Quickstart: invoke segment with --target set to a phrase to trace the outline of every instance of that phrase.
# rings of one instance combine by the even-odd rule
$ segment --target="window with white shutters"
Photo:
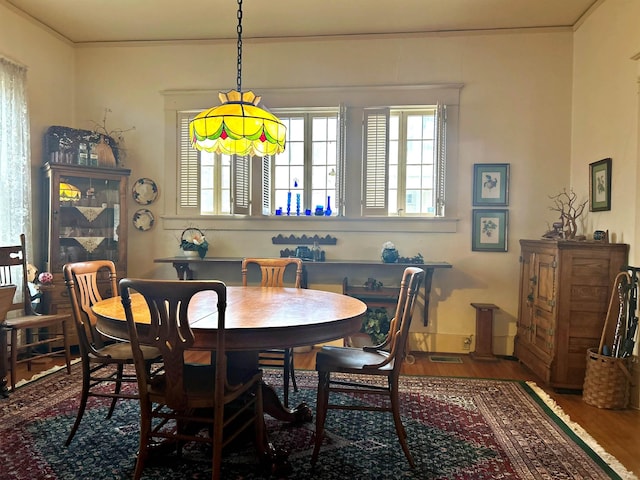
[[[410,216],[435,217],[444,215],[445,197],[446,137],[446,107],[438,105],[430,106],[376,109],[365,109],[363,123],[363,216]]]

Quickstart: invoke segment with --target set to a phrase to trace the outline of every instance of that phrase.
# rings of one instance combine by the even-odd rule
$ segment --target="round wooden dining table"
[[[258,350],[312,345],[339,339],[359,331],[367,306],[361,300],[342,294],[318,290],[280,287],[228,286],[225,325],[225,347],[229,352],[229,366],[252,368],[257,362]],[[216,346],[217,318],[217,296],[210,292],[200,292],[190,301],[188,312],[189,321],[195,337],[194,350],[213,351]],[[92,308],[97,317],[97,329],[106,336],[120,340],[128,340],[128,330],[120,297],[113,297],[96,303]],[[275,418],[293,422],[310,420],[311,412],[307,405],[302,404],[293,409],[285,408],[275,393],[267,385],[264,393],[265,411]],[[143,296],[134,293],[131,297],[133,315],[140,328],[150,321],[149,312]]]
[[[339,339],[359,331],[367,306],[360,299],[337,293],[310,289],[275,287],[227,286],[227,305],[225,325],[225,341],[227,350],[254,350],[312,345]],[[216,344],[217,316],[217,298],[214,293],[202,292],[193,297],[188,310],[189,321],[195,336],[194,350],[213,350]],[[97,330],[112,338],[124,340],[129,339],[124,311],[120,297],[113,297],[94,304],[92,308],[97,317]],[[144,298],[137,293],[131,296],[133,315],[137,323],[149,323],[149,312]]]

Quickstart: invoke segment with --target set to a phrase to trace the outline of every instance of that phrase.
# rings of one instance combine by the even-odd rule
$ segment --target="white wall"
[[[264,231],[243,232],[243,222],[204,221],[212,244],[211,256],[239,256],[247,254],[277,255],[280,247],[271,244],[271,236],[280,233],[329,233],[339,238],[337,246],[326,249],[332,259],[378,259],[381,244],[388,240],[396,242],[402,255],[424,254],[425,259],[451,262],[453,269],[435,273],[430,310],[431,325],[426,328],[414,322],[414,348],[436,351],[462,351],[462,339],[475,332],[475,312],[469,302],[489,302],[497,304],[494,347],[496,354],[512,353],[518,293],[519,238],[538,238],[555,219],[548,197],[569,186],[571,125],[572,31],[525,32],[460,35],[423,35],[301,40],[244,41],[243,87],[258,92],[269,89],[450,83],[464,83],[460,99],[458,162],[449,169],[454,182],[447,193],[457,208],[455,233],[423,233],[396,231],[397,224],[381,224],[379,233],[364,235],[353,230],[343,233],[329,226],[315,232],[299,231],[289,221],[271,222]],[[91,128],[110,107],[107,129],[136,129],[126,133],[127,167],[132,169],[132,179],[149,176],[160,185],[160,199],[150,207],[159,220],[155,229],[143,233],[130,228],[129,275],[137,276],[174,277],[172,268],[155,264],[153,258],[175,255],[180,227],[202,223],[188,218],[178,227],[175,219],[164,218],[172,209],[175,171],[164,167],[166,135],[164,90],[213,89],[208,106],[218,104],[214,91],[235,88],[235,42],[94,46],[73,48],[13,13],[5,4],[0,4],[0,52],[28,65],[33,122],[33,161],[35,170],[41,163],[41,136],[49,125]],[[471,203],[473,163],[511,163],[509,246],[508,253],[471,252]],[[129,218],[136,207],[131,201]],[[337,288],[323,283],[319,288]]]
[[[31,148],[33,188],[34,222],[33,234],[34,254],[33,258],[40,258],[41,254],[40,230],[37,226],[42,223],[40,187],[40,167],[42,163],[42,153],[43,137],[47,128],[52,125],[73,125],[75,75],[74,48],[15,13],[3,4],[0,4],[0,54],[17,63],[27,67],[28,106],[31,120]]]
[[[419,252],[428,260],[446,260],[454,266],[452,270],[436,272],[431,309],[432,324],[428,329],[414,324],[414,330],[423,334],[416,338],[421,349],[444,351],[462,351],[462,338],[475,332],[475,313],[469,302],[495,302],[500,308],[496,323],[495,353],[511,354],[517,309],[519,253],[518,238],[538,238],[556,217],[548,211],[548,196],[569,185],[572,32],[567,31],[434,36],[369,37],[348,39],[245,41],[243,56],[243,87],[252,90],[304,87],[397,85],[439,83],[462,83],[459,125],[459,160],[449,171],[455,180],[448,194],[458,206],[457,233],[411,233],[387,231],[382,223],[378,234],[295,231],[295,226],[285,220],[262,232],[242,233],[242,222],[220,222],[204,223],[213,242],[211,256],[240,256],[248,254],[277,255],[280,247],[271,245],[271,236],[280,233],[333,233],[339,244],[326,252],[333,258],[377,259],[382,242],[390,240],[398,244],[401,255],[412,256]],[[112,108],[109,120],[110,128],[137,128],[126,134],[128,168],[133,169],[132,178],[151,177],[160,185],[160,200],[150,208],[158,218],[171,211],[173,199],[162,195],[172,189],[176,172],[162,169],[164,154],[164,91],[180,89],[229,89],[235,87],[235,42],[164,45],[116,46],[77,49],[76,104],[77,128],[89,128],[92,120],[101,120],[104,107]],[[470,234],[472,175],[473,163],[511,163],[509,253],[472,253]],[[175,255],[180,229],[162,230],[168,220],[147,233],[131,230],[129,246],[129,275],[174,276],[172,268],[153,264],[153,258]],[[183,228],[190,223],[202,226],[202,221],[184,220]],[[208,106],[219,104],[213,91]]]
[[[574,78],[572,124],[571,184],[577,192],[588,195],[589,175],[589,163],[608,157],[612,157],[612,195],[610,211],[589,213],[586,220],[586,229],[591,232],[597,229],[614,231],[618,240],[630,244],[630,265],[640,266],[640,253],[637,242],[640,232],[638,217],[640,210],[640,196],[637,186],[640,179],[638,138],[640,105],[638,98],[638,82],[640,78],[640,30],[637,23],[640,18],[640,3],[636,0],[606,0],[577,30],[574,36]],[[636,362],[635,385],[632,402],[637,408],[640,403],[640,392],[638,388],[640,377]]]

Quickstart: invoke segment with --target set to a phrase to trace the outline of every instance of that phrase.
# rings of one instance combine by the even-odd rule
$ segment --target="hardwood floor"
[[[582,426],[603,448],[637,476],[640,476],[640,410],[609,410],[595,408],[584,403],[580,394],[570,393],[559,393],[547,388],[542,388],[553,399],[572,420]],[[523,380],[536,382],[538,386],[542,387],[541,381],[518,362],[508,359],[501,359],[497,362],[475,361],[466,355],[443,354],[443,356],[459,356],[463,363],[440,363],[432,362],[427,354],[416,354],[414,364],[405,363],[402,371],[408,375],[451,376]],[[31,372],[27,372],[25,367],[20,368],[17,375],[18,380],[31,377],[38,372],[46,370],[55,364],[64,364],[60,359],[46,359],[42,362],[34,365]],[[295,353],[296,369],[315,370],[315,354],[317,350],[306,353]]]

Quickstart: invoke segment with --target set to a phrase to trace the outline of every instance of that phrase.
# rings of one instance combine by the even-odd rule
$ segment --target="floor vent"
[[[434,355],[430,355],[429,358],[430,361],[436,363],[456,363],[460,364],[463,363],[462,358],[457,356],[444,356],[440,355],[438,356]]]

